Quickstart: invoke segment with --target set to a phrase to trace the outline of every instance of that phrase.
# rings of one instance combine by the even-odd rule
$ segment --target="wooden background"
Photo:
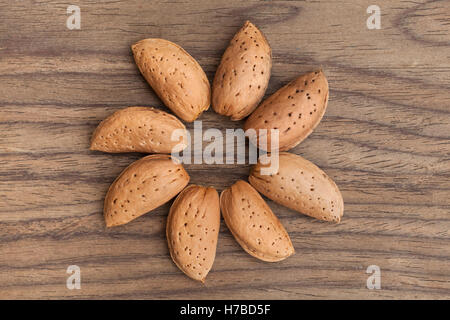
[[[165,299],[200,298],[278,299],[353,298],[372,299],[389,298],[450,299],[450,1],[333,1],[117,1],[1,0],[0,5],[0,298],[112,298]],[[345,202],[345,213],[342,223],[335,225],[312,220],[268,201],[290,234],[297,254],[280,263],[263,263],[242,251],[222,222],[216,261],[204,286],[185,277],[170,260],[164,233],[166,218],[170,203],[124,226],[106,230],[102,216],[102,203],[108,186],[127,165],[143,155],[137,154],[113,155],[88,151],[90,135],[99,122],[114,111],[130,105],[156,106],[166,110],[138,72],[130,51],[130,45],[145,37],[162,37],[180,44],[198,60],[211,80],[228,41],[248,18],[265,33],[273,49],[273,67],[268,95],[300,74],[321,66],[327,74],[331,88],[329,106],[322,122],[311,136],[292,151],[309,159],[325,170],[340,186]],[[248,174],[248,166],[188,165],[192,183],[212,185],[220,191]],[[205,127],[239,128],[243,122],[232,122],[210,110],[201,117]],[[81,30],[66,29],[66,9],[70,3],[81,7]],[[381,30],[368,30],[366,8],[372,4],[380,5],[382,15]],[[368,290],[366,269],[370,264],[381,267],[381,290]],[[68,265],[78,265],[81,269],[81,290],[67,290]]]

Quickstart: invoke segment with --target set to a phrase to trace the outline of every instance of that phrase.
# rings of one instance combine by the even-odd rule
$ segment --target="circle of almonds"
[[[104,201],[104,216],[107,227],[123,225],[175,198],[168,215],[166,233],[170,255],[177,266],[190,278],[203,282],[211,269],[215,258],[221,214],[230,231],[242,248],[253,257],[269,262],[281,261],[295,253],[294,248],[287,232],[260,194],[295,211],[323,221],[339,222],[343,214],[343,200],[338,187],[321,169],[302,157],[286,152],[304,140],[317,127],[325,112],[328,101],[328,83],[322,69],[298,77],[261,102],[269,82],[272,64],[272,53],[267,39],[255,25],[247,21],[232,39],[223,55],[211,86],[201,66],[182,47],[163,39],[144,39],[131,46],[135,61],[141,73],[163,102],[175,115],[150,107],[130,107],[117,111],[99,124],[92,136],[90,149],[111,153],[128,152],[153,153],[129,165],[110,186]],[[272,150],[276,145],[266,130],[279,130],[278,153],[278,170],[271,172],[269,164],[262,158],[250,169],[249,182],[239,180],[220,194],[213,188],[189,184],[190,178],[182,164],[171,156],[172,152],[182,151],[188,142],[186,128],[180,118],[189,123],[196,119],[211,106],[218,113],[234,120],[246,119],[244,129],[249,135],[250,142],[264,150]],[[171,138],[174,132],[181,133],[177,142]]]

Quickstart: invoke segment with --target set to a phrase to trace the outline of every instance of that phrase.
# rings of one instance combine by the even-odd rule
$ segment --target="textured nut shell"
[[[239,180],[229,188],[224,190],[221,194],[220,199],[220,207],[225,221],[232,234],[245,251],[255,257],[264,261],[273,262],[280,261],[288,257],[295,252],[288,234],[278,219],[267,204],[255,189],[245,181]]]
[[[160,110],[150,107],[128,107],[114,113],[99,124],[92,136],[90,149],[113,153],[130,152],[155,153],[165,153],[178,152],[184,149],[184,147],[178,147],[182,144],[187,145],[186,129],[182,122],[172,115]],[[184,131],[184,136],[177,141],[171,141],[172,134],[176,129]]]
[[[131,46],[136,63],[143,76],[154,90],[167,107],[171,109],[177,116],[186,121],[191,122],[195,120],[203,111],[208,109],[210,105],[210,84],[203,70],[196,60],[191,56],[181,47],[169,41],[162,39],[144,39]]]
[[[212,104],[214,110],[218,113],[223,115],[230,116],[232,120],[239,120],[245,117],[255,109],[263,97],[268,85],[272,66],[271,49],[264,35],[251,22],[247,21],[241,29],[239,30],[231,41],[222,58],[221,62],[216,72],[213,83]]]
[[[261,167],[265,166],[259,163],[252,167],[249,180],[252,186],[267,197],[276,202],[299,212],[321,220],[339,222],[343,215],[344,205],[342,196],[336,184],[319,168],[309,161],[297,155],[284,152],[279,154],[279,172],[271,175],[261,175]]]
[[[306,138],[315,128],[319,123],[325,112],[328,100],[328,83],[323,71],[316,71],[301,76],[280,89],[264,101],[260,105],[245,122],[244,130],[253,129],[258,133],[258,129],[267,129],[267,147],[261,149],[271,150],[270,129],[279,129],[279,151],[285,151],[294,147]],[[260,132],[259,139],[266,134],[265,132]],[[255,145],[257,140],[249,138]]]
[[[122,225],[162,205],[178,194],[188,183],[190,178],[188,174],[184,169],[182,165],[173,161],[170,155],[155,154],[143,158],[133,163],[125,169],[113,183],[110,187],[105,198],[104,207],[104,216],[107,227]]]
[[[178,196],[171,207],[167,221],[166,234],[170,253],[174,262],[186,275],[195,280],[204,281],[214,262],[220,225],[220,218],[219,197],[217,191],[213,188],[208,188],[195,185],[191,185],[182,191]]]

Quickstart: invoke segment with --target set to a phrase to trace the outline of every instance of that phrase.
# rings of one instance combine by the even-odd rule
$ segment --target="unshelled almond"
[[[265,37],[259,29],[248,20],[244,25],[235,35],[231,41],[223,56],[214,78],[212,92],[212,105],[214,110],[218,113],[223,115],[230,116],[232,120],[239,120],[245,117],[255,109],[263,97],[268,85],[272,64],[271,49]]]
[[[335,182],[324,172],[314,164],[300,156],[291,153],[283,152],[279,154],[279,166],[278,171],[271,174],[262,174],[261,169],[268,165],[264,165],[259,163],[252,167],[251,172],[249,177],[249,181],[253,187],[270,199],[280,204],[304,214],[322,220],[336,222],[340,222],[343,215],[344,208],[344,204],[342,196]]]
[[[328,82],[322,70],[302,75],[277,91],[268,98],[262,102],[246,121],[244,126],[244,130],[253,129],[257,134],[249,138],[254,144],[258,143],[260,148],[268,151],[277,149],[281,151],[286,151],[294,147],[305,139],[316,127],[324,115],[327,105],[329,93]],[[278,147],[271,144],[271,129],[277,129],[279,133],[279,143]],[[265,141],[267,138],[267,146],[260,142],[261,140]]]
[[[203,70],[196,60],[182,48],[176,44],[167,40],[161,39],[144,39],[133,45],[132,49],[137,66],[144,77],[163,102],[169,108],[180,118],[188,122],[194,121],[201,113],[209,108],[210,104],[210,84]]]
[[[220,207],[226,224],[233,235],[242,248],[251,255],[264,261],[273,262],[280,261],[288,257],[294,253],[294,249],[288,234],[278,219],[267,204],[255,189],[245,181],[239,180],[229,188],[224,190],[221,194],[220,199]]]
[[[166,233],[170,254],[174,262],[186,275],[195,280],[204,282],[206,277],[212,266],[215,258],[218,235],[220,227],[220,218],[219,197],[217,192],[214,188],[191,185],[184,189],[177,197],[171,207],[167,221]]]
[[[165,153],[178,152],[184,149],[187,145],[186,129],[182,122],[172,115],[160,110],[150,107],[128,107],[114,113],[100,123],[94,132],[91,141],[91,150],[96,150],[113,153],[130,152],[153,153]],[[172,139],[172,135],[177,129],[180,134],[178,139]]]
[[[133,163],[124,170],[112,184],[109,189],[105,198],[104,207],[104,216],[106,224],[109,227],[125,224],[138,217],[162,205],[167,202],[175,196],[188,184],[190,177],[181,164],[179,163],[169,155],[155,154],[143,158]]]

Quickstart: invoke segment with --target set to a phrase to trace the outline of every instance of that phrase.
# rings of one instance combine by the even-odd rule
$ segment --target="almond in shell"
[[[113,153],[130,152],[153,153],[165,153],[178,152],[184,149],[187,145],[186,129],[183,123],[174,116],[163,111],[150,107],[129,107],[124,109],[117,111],[101,122],[94,132],[91,141],[91,150],[95,150]],[[172,140],[172,135],[177,129],[180,134],[179,139]]]
[[[229,188],[224,190],[221,194],[220,199],[220,207],[226,224],[233,235],[242,248],[251,255],[263,261],[272,262],[280,261],[288,257],[294,253],[294,249],[288,234],[278,219],[267,204],[255,189],[245,181],[239,180]]]
[[[194,121],[201,113],[209,108],[210,104],[210,84],[203,70],[196,60],[182,48],[176,44],[167,40],[161,39],[144,39],[131,46],[136,64],[144,77],[163,102],[169,108],[179,117],[185,121],[190,122]]]
[[[234,36],[224,54],[215,75],[212,92],[212,105],[214,110],[218,113],[226,116],[230,116],[232,120],[239,120],[245,117],[255,109],[263,97],[268,85],[272,64],[271,49],[265,37],[259,29],[248,20],[241,29]]]
[[[175,196],[188,184],[190,177],[181,164],[179,163],[169,155],[155,154],[143,158],[133,163],[124,170],[113,183],[110,187],[105,198],[104,207],[104,216],[106,224],[109,227],[125,224],[138,217],[162,205],[167,202]]]
[[[277,91],[272,95],[261,103],[246,121],[244,126],[244,130],[253,129],[257,135],[249,138],[254,144],[259,143],[261,149],[286,151],[294,147],[305,139],[316,128],[323,116],[327,107],[329,91],[327,80],[322,70],[302,75]],[[271,129],[277,129],[279,133],[279,145],[271,145]],[[265,141],[267,138],[267,145],[261,144],[261,140]]]
[[[283,152],[279,154],[279,165],[278,172],[270,174],[262,174],[261,169],[266,166],[258,162],[251,170],[249,181],[254,188],[270,199],[280,204],[299,212],[318,219],[326,221],[339,222],[343,216],[344,204],[342,196],[335,182],[324,172],[314,164],[300,156],[291,153]]]
[[[215,258],[218,235],[220,227],[220,218],[219,197],[217,191],[213,188],[194,185],[190,185],[179,194],[171,207],[167,221],[166,233],[170,254],[174,262],[186,275],[195,280],[203,282],[212,267]]]

